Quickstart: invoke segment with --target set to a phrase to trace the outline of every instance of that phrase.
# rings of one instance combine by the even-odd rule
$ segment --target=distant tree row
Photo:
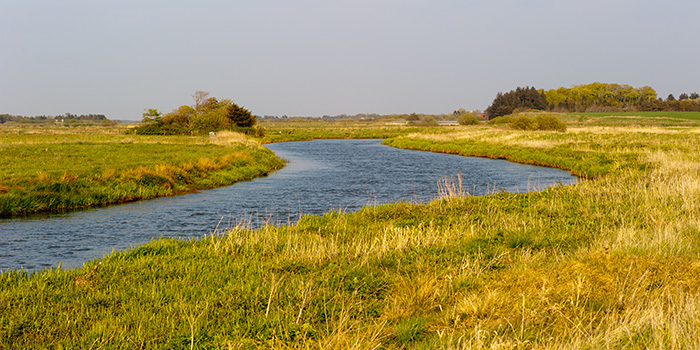
[[[67,122],[73,120],[79,122],[100,122],[109,121],[104,114],[97,114],[77,115],[69,113],[62,114],[64,115],[48,116],[44,115],[38,116],[22,116],[6,114],[0,114],[0,124],[8,122],[27,123],[38,123],[61,122]]]
[[[183,105],[169,113],[163,114],[156,109],[147,109],[143,114],[143,124],[135,130],[137,134],[170,134],[199,133],[234,128],[252,128],[258,120],[249,111],[228,99],[219,101],[214,97],[209,97],[209,92],[197,91],[192,96],[195,102],[193,106]]]
[[[700,96],[695,92],[690,94],[682,93],[677,101],[672,94],[664,100],[658,97],[656,91],[648,86],[635,88],[628,85],[597,83],[578,85],[568,88],[562,88],[547,90],[537,90],[533,87],[517,88],[506,93],[498,93],[491,105],[485,110],[488,119],[510,114],[517,110],[529,109],[565,112],[604,112],[627,111],[700,111]]]

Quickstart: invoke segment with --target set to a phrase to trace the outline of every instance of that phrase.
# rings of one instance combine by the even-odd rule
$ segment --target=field
[[[260,125],[266,129],[265,135],[261,141],[269,142],[304,141],[316,139],[329,139],[388,138],[419,131],[427,129],[424,127],[396,124],[388,122],[360,121],[336,121],[332,122],[326,121],[296,120],[292,119],[273,122],[265,122]],[[430,129],[433,130],[442,130],[438,126]]]
[[[305,216],[296,226],[264,227],[254,232],[241,226],[198,240],[160,239],[125,252],[117,252],[75,270],[52,269],[30,274],[18,270],[0,273],[0,348],[107,348],[455,349],[700,349],[700,129],[677,119],[672,126],[642,125],[635,119],[614,120],[589,116],[591,123],[571,115],[568,132],[513,131],[498,125],[410,130],[384,142],[391,146],[503,159],[562,168],[581,176],[579,184],[520,194],[499,193],[475,198],[460,189],[458,178],[443,184],[445,197],[424,205],[401,203],[367,207],[356,213],[331,212],[321,216]],[[267,135],[278,131],[269,126]]]
[[[680,112],[668,111],[666,112],[621,112],[605,113],[601,112],[595,113],[572,113],[558,114],[561,118],[577,125],[614,126],[651,127],[651,126],[662,127],[696,127],[700,126],[700,112]]]
[[[213,139],[196,136],[159,137],[120,134],[117,128],[86,130],[79,132],[63,129],[0,129],[0,217],[47,211],[57,211],[105,205],[179,194],[226,185],[264,175],[283,166],[283,162],[257,143],[241,135],[229,133]]]

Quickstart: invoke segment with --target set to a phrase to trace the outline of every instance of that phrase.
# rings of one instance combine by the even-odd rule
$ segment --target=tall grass
[[[556,166],[562,164],[583,173],[588,164],[599,167],[591,176],[574,185],[516,194],[498,192],[487,196],[465,196],[459,190],[458,179],[445,182],[445,197],[426,204],[397,203],[366,207],[355,213],[330,212],[322,216],[304,216],[295,226],[266,226],[256,231],[238,226],[199,240],[160,239],[125,252],[114,252],[77,270],[50,269],[31,274],[19,270],[0,273],[0,348],[127,348],[428,349],[690,349],[700,347],[700,223],[697,218],[700,211],[700,135],[691,131],[660,129],[649,132],[592,127],[571,129],[565,134],[476,128],[445,135],[418,133],[389,142],[394,145],[456,153],[489,156],[517,156],[520,161]]]

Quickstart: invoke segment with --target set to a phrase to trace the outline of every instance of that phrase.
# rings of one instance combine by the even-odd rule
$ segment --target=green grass
[[[700,126],[700,112],[689,112],[661,111],[659,112],[609,112],[587,113],[567,113],[557,114],[560,118],[573,124],[593,126],[657,127],[696,127]]]
[[[249,230],[241,227],[197,240],[159,239],[124,252],[115,252],[75,270],[50,269],[32,273],[13,271],[0,272],[0,347],[10,349],[37,348],[137,348],[418,349],[647,349],[688,349],[700,347],[700,154],[700,135],[691,129],[572,127],[565,133],[502,130],[488,127],[455,128],[453,133],[417,133],[386,141],[398,146],[471,155],[506,157],[516,155],[518,161],[564,166],[584,173],[587,166],[596,166],[595,172],[577,184],[521,194],[497,193],[487,196],[446,197],[424,205],[398,203],[367,207],[355,213],[330,212],[322,216],[306,216],[296,225]]]
[[[413,132],[417,132],[429,130],[433,132],[443,132],[449,130],[449,127],[421,127],[406,125],[397,125],[385,122],[365,121],[344,121],[330,122],[321,120],[315,121],[302,120],[300,121],[288,121],[266,122],[260,124],[265,130],[265,136],[261,138],[262,142],[269,143],[273,142],[304,141],[316,139],[381,139],[405,135]]]
[[[650,118],[673,118],[677,119],[700,120],[700,112],[693,112],[671,111],[658,111],[656,112],[647,111],[643,112],[607,112],[585,113],[568,113],[568,114],[587,117],[592,117],[623,116],[647,117]]]
[[[239,143],[232,145],[211,144],[209,138],[193,137],[133,137],[100,134],[94,135],[83,135],[1,134],[0,143],[0,217],[47,211],[57,211],[96,206],[174,195],[226,185],[264,175],[282,166],[283,162],[266,149],[252,144]]]

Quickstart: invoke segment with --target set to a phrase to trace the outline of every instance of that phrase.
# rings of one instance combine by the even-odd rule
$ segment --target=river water
[[[480,195],[503,189],[510,192],[521,192],[540,189],[553,185],[576,183],[576,178],[564,171],[494,160],[398,149],[382,145],[380,140],[319,140],[315,141],[269,144],[269,148],[288,162],[286,167],[268,176],[222,188],[180,196],[64,213],[35,215],[21,218],[0,219],[0,270],[23,269],[31,271],[53,266],[80,267],[84,262],[101,257],[113,250],[122,250],[145,243],[156,237],[200,237],[238,224],[253,227],[268,223],[281,224],[295,223],[303,214],[322,214],[332,209],[355,211],[363,206],[400,201],[425,202],[435,198],[439,192],[437,182],[441,177],[462,174],[464,188],[473,194]]]

